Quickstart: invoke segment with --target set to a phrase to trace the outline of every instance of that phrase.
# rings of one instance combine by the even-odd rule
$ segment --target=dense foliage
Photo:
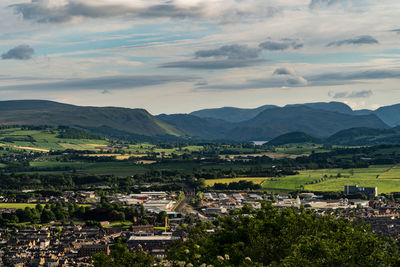
[[[102,198],[102,202],[95,207],[84,206],[75,204],[63,204],[59,202],[55,204],[49,204],[43,205],[37,204],[35,208],[18,209],[14,212],[0,214],[0,226],[10,226],[28,222],[35,224],[44,223],[48,223],[52,221],[59,221],[63,222],[74,219],[77,220],[86,221],[87,224],[96,225],[101,221],[136,221],[140,224],[156,223],[159,221],[163,222],[163,220],[146,215],[143,206],[127,207],[122,206],[116,203],[111,203]]]
[[[244,214],[245,210],[236,216],[219,219],[217,228],[215,233],[208,233],[204,224],[192,229],[188,241],[178,243],[169,250],[168,257],[177,266],[183,262],[199,266],[203,264],[211,264],[215,266],[394,266],[399,264],[398,253],[398,248],[394,245],[371,233],[366,225],[358,224],[353,224],[344,219],[337,219],[327,216],[318,216],[306,210],[297,211],[293,208],[280,210],[269,205],[265,205],[262,209],[254,212],[250,215]]]
[[[152,266],[154,259],[152,256],[140,251],[136,253],[130,253],[126,247],[122,244],[118,243],[113,247],[111,251],[110,256],[108,256],[104,253],[95,254],[92,258],[94,267],[143,267]]]

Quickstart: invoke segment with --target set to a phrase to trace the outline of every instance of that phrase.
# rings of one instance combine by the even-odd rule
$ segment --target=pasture
[[[0,203],[0,208],[7,209],[25,209],[26,207],[33,208],[38,204],[34,203]]]
[[[262,184],[263,188],[269,190],[294,190],[325,191],[343,191],[345,185],[354,185],[370,187],[378,187],[378,193],[400,192],[400,170],[399,166],[378,165],[380,166],[371,166],[368,168],[346,169],[324,169],[301,171],[296,175],[269,179]]]
[[[23,130],[20,128],[12,128],[8,129],[0,129],[0,141],[2,142],[2,146],[11,147],[9,148],[28,150],[46,152],[50,150],[63,150],[67,149],[84,150],[97,150],[95,147],[108,144],[106,140],[78,139],[66,139],[58,137],[59,132],[55,129],[33,130]]]

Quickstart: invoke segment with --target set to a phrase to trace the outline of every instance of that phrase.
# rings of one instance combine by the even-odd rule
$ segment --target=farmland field
[[[25,209],[26,207],[33,208],[38,204],[32,203],[0,203],[0,208],[11,209]]]
[[[95,147],[108,144],[106,140],[78,139],[66,139],[58,137],[58,131],[54,129],[38,130],[23,130],[20,128],[13,128],[9,129],[4,129],[0,130],[0,140],[3,146],[19,149],[38,151],[46,152],[50,150],[62,150],[66,149],[87,150],[97,150]]]
[[[270,179],[266,181],[262,184],[263,188],[270,190],[300,190],[302,189],[312,191],[341,191],[344,189],[344,185],[353,185],[351,184],[362,186],[378,187],[378,193],[396,192],[400,192],[400,170],[398,166],[379,165],[381,166],[370,166],[369,168],[347,169],[321,169],[317,170],[301,171],[296,175]]]
[[[231,178],[213,179],[207,179],[205,182],[207,186],[212,186],[216,183],[220,183],[227,184],[234,182],[245,181],[250,181],[254,183],[255,184],[261,184],[261,183],[270,178],[262,177],[242,177],[240,178]]]

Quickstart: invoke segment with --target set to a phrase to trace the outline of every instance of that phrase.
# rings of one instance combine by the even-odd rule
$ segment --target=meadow
[[[32,208],[36,208],[34,207],[38,204],[32,203],[0,203],[0,208],[7,209],[25,209],[27,207]]]
[[[324,169],[301,171],[296,175],[270,179],[265,181],[262,185],[264,189],[273,191],[274,190],[298,190],[321,191],[343,191],[345,185],[354,185],[370,187],[378,187],[378,193],[400,192],[400,167],[396,165],[379,165],[375,166],[371,166],[368,168],[344,169]]]
[[[63,150],[67,149],[84,150],[96,150],[96,147],[104,145],[108,145],[106,140],[92,139],[66,139],[57,137],[59,133],[56,129],[33,130],[23,130],[20,128],[12,128],[10,129],[0,129],[0,141],[2,142],[2,146],[10,147],[15,149],[19,149],[37,151],[47,152],[50,150]]]

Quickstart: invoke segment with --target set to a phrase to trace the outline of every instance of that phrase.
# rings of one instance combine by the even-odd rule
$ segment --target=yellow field
[[[216,183],[221,183],[228,184],[233,182],[246,181],[250,181],[254,183],[255,184],[260,184],[266,180],[270,179],[266,177],[241,177],[239,178],[231,178],[213,179],[209,179],[205,180],[205,184],[208,186],[212,186]]]

